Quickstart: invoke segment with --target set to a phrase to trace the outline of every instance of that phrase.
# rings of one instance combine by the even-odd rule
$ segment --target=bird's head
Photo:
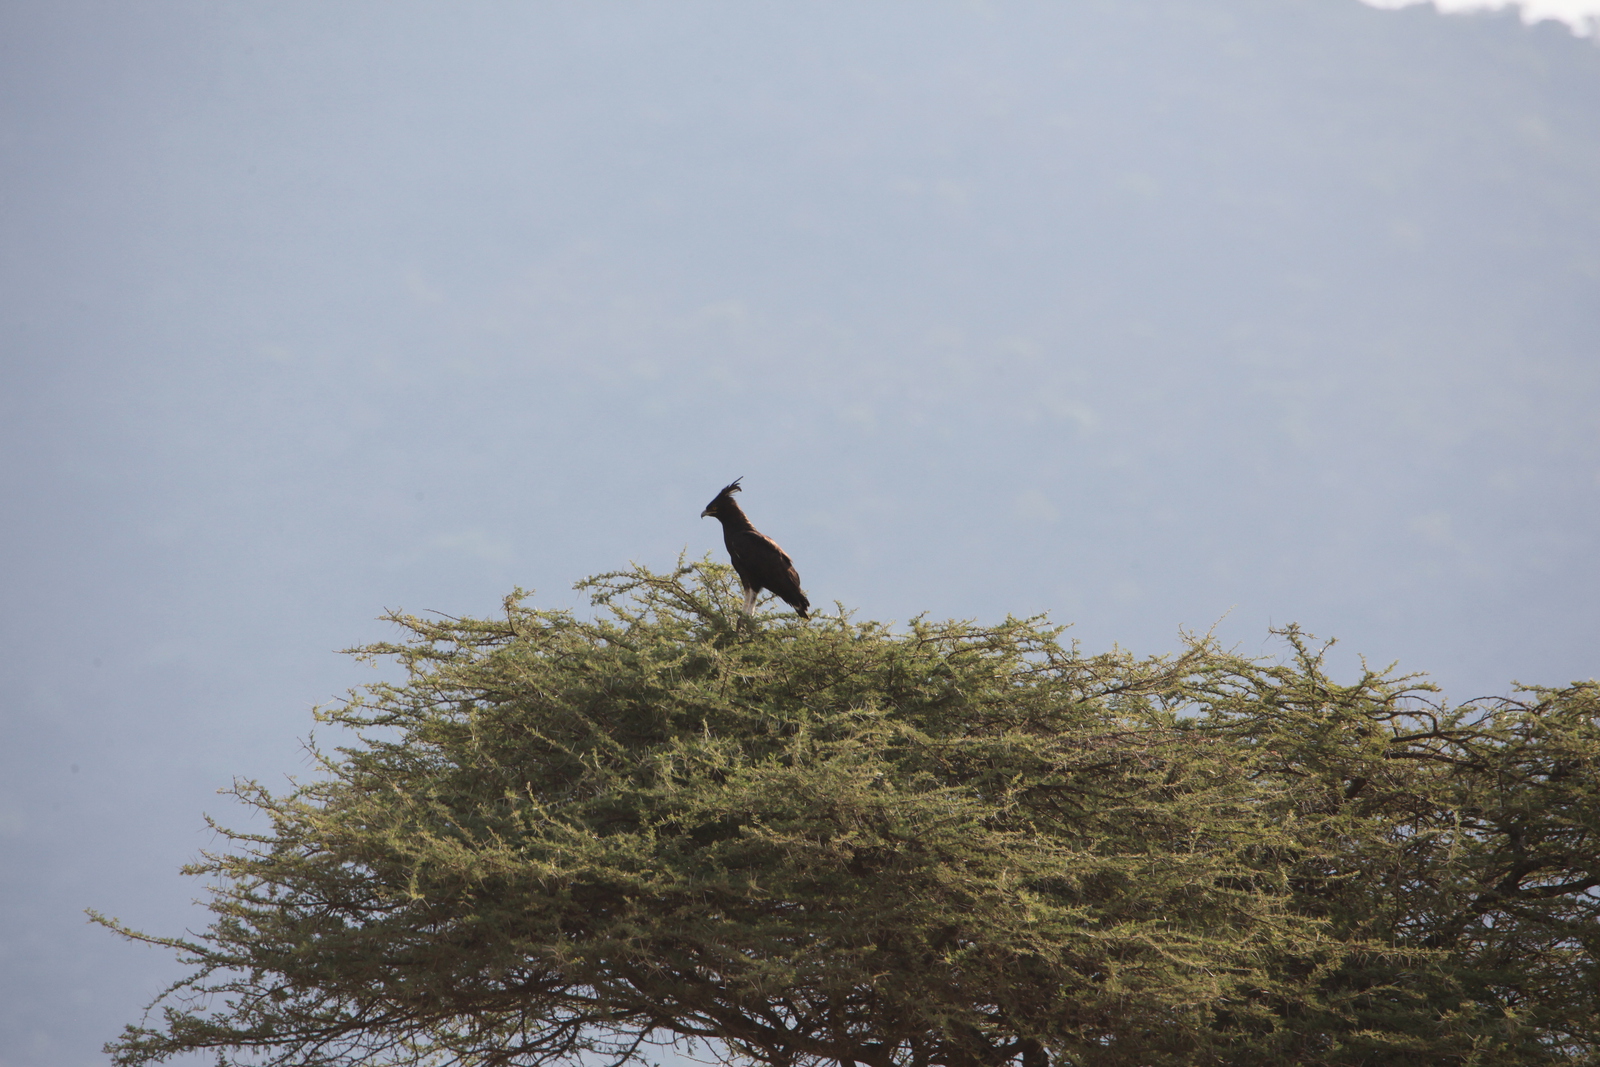
[[[742,481],[742,475],[720,491],[701,513],[701,517],[718,517],[724,504],[732,506],[736,512],[737,510],[732,501],[732,494],[742,491],[739,483]]]

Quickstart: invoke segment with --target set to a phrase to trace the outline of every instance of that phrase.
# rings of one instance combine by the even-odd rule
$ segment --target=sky
[[[180,866],[217,842],[204,818],[244,819],[223,791],[238,777],[277,787],[310,771],[311,708],[392,672],[339,651],[392,636],[385,609],[488,615],[518,586],[543,606],[585,608],[572,583],[635,561],[655,567],[722,551],[717,523],[697,516],[721,485],[744,475],[743,508],[793,555],[814,607],[883,620],[1049,613],[1086,649],[1161,654],[1205,630],[1248,656],[1280,656],[1272,630],[1294,622],[1325,639],[1340,677],[1368,662],[1428,673],[1452,701],[1595,676],[1600,601],[1600,47],[1556,23],[1335,0],[735,2],[498,4],[11,0],[0,16],[0,589],[0,1067],[81,1067],[179,971],[169,958],[85,924],[86,907],[163,934],[203,922]]]

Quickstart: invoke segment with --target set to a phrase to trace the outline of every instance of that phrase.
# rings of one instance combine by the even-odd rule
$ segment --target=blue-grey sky
[[[740,474],[748,513],[794,555],[812,600],[882,619],[1050,612],[1091,649],[1171,650],[1183,628],[1216,630],[1246,654],[1274,654],[1269,628],[1291,622],[1339,639],[1340,671],[1366,657],[1432,673],[1455,699],[1596,675],[1600,573],[1600,47],[1556,24],[1328,0],[1085,0],[1074,2],[345,3],[14,0],[0,7],[0,567],[0,1067],[79,1067],[177,971],[166,958],[83,925],[85,906],[161,932],[202,922],[178,866],[212,843],[201,814],[238,818],[219,787],[304,772],[310,708],[375,675],[334,650],[391,634],[375,617],[385,608],[488,614],[516,584],[559,606],[585,574],[722,550],[705,501]]]

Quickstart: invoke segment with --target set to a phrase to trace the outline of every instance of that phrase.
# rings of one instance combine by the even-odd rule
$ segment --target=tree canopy
[[[357,651],[403,664],[404,681],[374,685],[318,717],[347,731],[345,746],[319,753],[322,774],[284,794],[241,782],[235,793],[270,820],[260,833],[224,830],[229,846],[188,869],[210,880],[211,926],[184,939],[121,932],[178,951],[192,972],[108,1049],[126,1067],[209,1049],[224,1063],[529,1065],[649,1058],[666,1042],[746,1065],[908,1067],[1316,1064],[1593,1064],[1600,1055],[1600,690],[1591,682],[1450,706],[1418,679],[1369,670],[1344,685],[1328,677],[1320,647],[1290,628],[1278,661],[1244,659],[1201,637],[1176,656],[1086,655],[1040,618],[990,624],[914,620],[899,630],[837,613],[743,619],[730,569],[701,561],[658,575],[640,567],[588,580],[595,617],[531,608],[519,592],[494,619],[392,617],[408,637]]]

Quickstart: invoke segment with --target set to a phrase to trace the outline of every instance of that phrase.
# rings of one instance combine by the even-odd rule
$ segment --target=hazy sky
[[[378,676],[335,650],[393,635],[376,617],[386,608],[489,614],[518,585],[544,605],[582,605],[571,583],[605,569],[722,552],[717,524],[697,514],[722,484],[745,475],[744,509],[794,555],[812,602],[882,619],[1050,612],[1089,649],[1173,650],[1183,628],[1210,629],[1248,655],[1277,655],[1270,628],[1292,622],[1341,641],[1332,659],[1343,675],[1368,658],[1432,673],[1454,699],[1595,675],[1600,581],[1600,48],[1556,25],[1328,0],[1178,0],[579,3],[10,0],[0,8],[0,584],[0,1067],[79,1067],[176,972],[168,959],[83,925],[85,906],[164,933],[201,921],[179,866],[212,841],[201,816],[239,817],[220,790],[238,774],[276,785],[305,770],[311,707]]]

